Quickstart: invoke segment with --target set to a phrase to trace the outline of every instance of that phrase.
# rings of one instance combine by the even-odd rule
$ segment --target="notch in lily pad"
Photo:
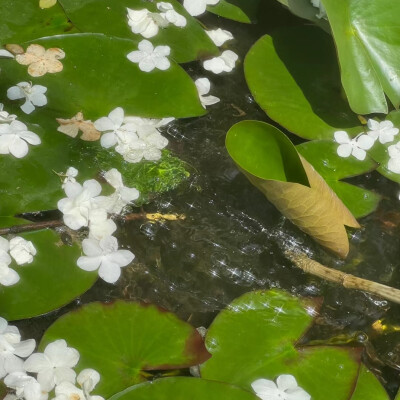
[[[306,233],[313,237],[317,242],[340,257],[345,258],[349,251],[349,244],[345,226],[359,228],[359,224],[348,209],[330,188],[324,180],[305,159],[301,157],[289,139],[278,129],[266,123],[258,121],[242,121],[232,127],[228,132],[226,139],[226,146],[229,154],[251,183],[256,186],[279,211]]]

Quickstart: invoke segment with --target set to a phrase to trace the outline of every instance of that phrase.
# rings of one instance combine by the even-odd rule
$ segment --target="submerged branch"
[[[325,266],[309,258],[304,254],[290,251],[286,251],[285,254],[294,265],[306,272],[326,280],[340,284],[344,287],[350,289],[362,290],[394,302],[400,304],[400,290],[375,282],[354,276]]]
[[[58,220],[43,221],[26,224],[16,225],[4,228],[0,228],[0,235],[13,234],[18,234],[18,233],[34,231],[49,228],[54,228],[64,226],[62,219],[56,219]],[[170,221],[183,220],[186,218],[184,214],[171,214],[149,213],[142,212],[140,213],[133,213],[122,216],[116,216],[115,220],[116,219],[124,221],[140,220],[144,220],[153,221],[153,222],[166,220]]]

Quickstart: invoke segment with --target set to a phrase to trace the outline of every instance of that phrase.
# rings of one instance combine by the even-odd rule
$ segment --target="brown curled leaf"
[[[69,119],[65,119],[57,118],[56,120],[60,125],[57,130],[69,136],[74,138],[78,135],[79,131],[82,131],[81,139],[85,141],[95,141],[99,139],[101,135],[99,131],[95,128],[93,123],[89,120],[85,121],[82,112],[78,112],[75,116]]]
[[[58,48],[51,48],[46,50],[43,46],[37,44],[33,44],[29,46],[24,54],[17,54],[16,59],[19,64],[25,65],[29,65],[28,70],[28,74],[34,77],[39,77],[44,75],[47,73],[56,73],[62,71],[63,65],[59,60],[65,57],[64,51]]]

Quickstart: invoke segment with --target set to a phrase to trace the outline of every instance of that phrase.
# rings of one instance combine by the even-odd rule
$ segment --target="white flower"
[[[9,247],[9,242],[1,236],[0,239],[0,284],[6,286],[10,286],[18,282],[20,278],[17,272],[7,266],[11,263],[11,258],[8,253]],[[1,373],[1,366],[0,368],[0,375]]]
[[[291,375],[280,375],[276,380],[276,385],[273,381],[265,379],[259,379],[253,382],[251,385],[257,396],[263,400],[310,400],[311,396],[305,391],[297,385],[296,379]]]
[[[68,347],[66,342],[62,339],[53,342],[47,345],[43,353],[33,353],[24,363],[24,367],[28,372],[37,373],[37,379],[43,389],[44,390],[49,391],[53,389],[55,385],[58,385],[64,381],[75,383],[76,373],[72,368],[76,366],[79,360],[80,355],[76,349]]]
[[[386,121],[378,122],[370,118],[367,123],[368,128],[371,129],[366,133],[375,140],[379,139],[379,142],[383,144],[394,141],[394,136],[399,133],[399,129],[394,127],[393,123],[390,121]]]
[[[161,12],[160,16],[161,15],[165,20],[174,25],[178,27],[185,27],[187,23],[186,18],[180,14],[175,11],[172,4],[168,2],[159,2],[161,3],[157,3],[157,7]]]
[[[75,179],[78,174],[78,170],[77,169],[73,167],[69,167],[66,172],[66,173],[61,176],[64,176],[64,180],[62,186],[63,190],[64,189],[67,183],[75,183],[76,181],[76,179]]]
[[[109,283],[115,283],[121,275],[121,268],[127,266],[134,258],[134,254],[128,250],[118,250],[118,243],[116,237],[110,236],[98,241],[91,239],[83,239],[82,246],[85,256],[81,256],[77,261],[77,265],[82,269],[89,271],[93,271],[99,269],[99,276],[105,281]]]
[[[107,213],[106,209],[102,208],[95,208],[90,211],[89,216],[89,237],[97,240],[101,240],[105,237],[111,236],[117,229],[115,222],[111,219],[107,219]],[[102,200],[106,196],[99,196],[92,201],[96,207],[104,206]]]
[[[219,102],[220,100],[218,97],[210,95],[208,96],[205,95],[209,93],[211,85],[209,79],[207,78],[200,78],[195,81],[195,84],[197,88],[200,100],[203,107],[206,108],[206,106],[215,104]]]
[[[168,124],[176,118],[171,117],[160,119],[141,118],[141,117],[126,116],[124,119],[125,126],[129,126],[129,130],[133,132],[137,132],[139,135],[144,134],[157,133],[159,128]]]
[[[225,50],[219,57],[215,57],[209,60],[203,61],[203,67],[208,70],[216,74],[219,74],[223,72],[228,72],[232,71],[235,66],[235,64],[238,59],[238,55],[230,50]]]
[[[136,34],[140,34],[146,38],[150,38],[156,35],[159,30],[159,26],[163,27],[167,25],[168,23],[162,16],[156,13],[151,13],[148,9],[134,10],[127,8],[128,14],[128,24],[131,28],[131,31]]]
[[[80,389],[70,382],[63,382],[57,386],[56,385],[55,392],[56,396],[53,400],[104,400],[104,398],[100,396],[91,396],[87,393]]]
[[[8,325],[7,321],[0,317],[0,378],[2,378],[8,374],[18,371],[23,371],[23,360],[19,357],[28,357],[33,351],[36,345],[35,340],[29,339],[21,342],[21,337],[17,327]]]
[[[33,256],[36,255],[36,250],[31,241],[28,241],[21,237],[14,237],[9,241],[10,249],[10,254],[14,259],[18,265],[22,265],[27,263],[31,263],[33,260]]]
[[[392,172],[395,173],[400,174],[400,142],[397,142],[397,143],[388,147],[389,159],[387,168]]]
[[[16,396],[18,399],[35,400],[43,400],[47,399],[48,395],[42,388],[40,384],[36,379],[31,376],[29,376],[24,372],[20,371],[18,372],[14,372],[7,376],[4,381],[7,387],[11,388],[16,390]]]
[[[147,40],[142,40],[138,46],[139,50],[130,52],[127,57],[131,62],[138,63],[140,70],[145,72],[149,72],[156,68],[162,70],[167,70],[170,66],[170,62],[167,57],[170,53],[170,46],[158,46],[154,48],[151,42]]]
[[[361,161],[365,159],[366,155],[366,151],[364,150],[369,150],[373,146],[374,142],[373,138],[365,134],[359,134],[355,139],[350,139],[348,135],[345,131],[336,131],[334,134],[335,141],[340,144],[337,149],[337,153],[341,158],[346,158],[352,155],[357,159]]]
[[[85,393],[89,393],[93,390],[100,380],[100,375],[96,370],[88,368],[81,371],[77,377],[77,381],[78,383],[82,388]]]
[[[29,114],[35,110],[35,106],[43,106],[47,104],[47,99],[44,93],[47,91],[47,88],[41,85],[36,85],[32,86],[32,84],[27,82],[21,82],[7,90],[7,96],[10,100],[14,100],[21,99],[25,98],[25,102],[21,107],[20,105],[21,110],[27,114]]]
[[[79,229],[84,226],[88,226],[89,218],[89,214],[93,206],[93,199],[101,193],[101,185],[94,179],[83,182],[83,186],[77,182],[68,182],[64,188],[67,198],[60,199],[57,205],[59,210],[63,213],[63,218],[65,225],[74,230]]]
[[[8,124],[0,124],[0,154],[11,154],[17,158],[21,158],[27,155],[29,148],[27,143],[33,145],[37,145],[41,143],[41,141],[38,135],[32,132],[27,130],[27,126],[21,122],[15,120]]]
[[[231,32],[218,28],[219,29],[208,31],[206,31],[207,34],[215,44],[217,47],[222,46],[225,42],[233,39],[234,38]]]
[[[207,5],[216,5],[221,0],[184,0],[183,5],[190,15],[195,16],[197,16],[205,12],[206,10]]]
[[[13,121],[17,118],[17,116],[13,114],[9,114],[8,112],[4,111],[4,106],[1,102],[0,104],[0,123],[9,123]]]
[[[139,198],[139,191],[135,188],[129,188],[123,185],[122,177],[120,172],[114,168],[105,173],[104,177],[109,184],[116,190],[112,195],[108,196],[99,196],[96,201],[96,202],[100,207],[105,209],[109,213],[113,213],[118,214],[122,211],[125,206],[135,200]]]

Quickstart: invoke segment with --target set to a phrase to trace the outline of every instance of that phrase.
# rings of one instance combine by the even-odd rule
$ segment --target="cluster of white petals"
[[[35,110],[35,106],[43,106],[47,104],[47,99],[44,93],[47,91],[47,88],[41,85],[33,85],[28,82],[21,82],[14,86],[10,87],[7,91],[7,97],[11,100],[25,99],[25,103],[20,106],[21,110],[27,114],[31,113]]]
[[[206,108],[206,106],[212,105],[217,103],[221,100],[218,97],[210,95],[206,95],[209,93],[211,86],[210,82],[208,78],[200,78],[195,81],[195,84],[197,88],[200,100],[203,107]]]
[[[69,183],[75,183],[76,181],[75,177],[76,178],[78,174],[78,170],[77,169],[73,167],[69,167],[64,175],[63,173],[62,175],[64,178],[62,186],[63,190],[64,189],[66,184]]]
[[[220,0],[184,0],[183,3],[184,8],[188,11],[189,14],[193,16],[197,16],[202,14],[206,11],[206,7],[209,5],[214,5],[218,4]]]
[[[219,29],[208,31],[206,31],[206,33],[211,39],[215,44],[215,45],[219,47],[223,45],[226,41],[232,40],[234,38],[231,32],[218,28]]]
[[[120,106],[109,113],[108,117],[103,117],[99,119],[94,123],[97,130],[103,132],[101,139],[101,145],[105,148],[109,148],[116,145],[115,149],[127,162],[134,163],[141,161],[143,159],[153,161],[161,159],[161,150],[168,145],[168,140],[159,133],[158,129],[172,121],[174,118],[155,119],[151,119],[136,117],[124,117],[124,111]]]
[[[4,106],[1,102],[0,104],[0,124],[5,123],[9,123],[13,121],[17,118],[17,116],[13,114],[10,114],[4,110]]]
[[[170,61],[167,57],[170,53],[170,46],[158,46],[154,47],[150,41],[146,40],[142,40],[138,45],[138,50],[130,52],[126,57],[132,62],[138,64],[140,70],[144,72],[150,72],[154,69],[165,70],[169,69],[170,65]]]
[[[353,139],[350,138],[346,131],[336,131],[334,134],[335,141],[340,144],[337,149],[337,153],[340,157],[345,158],[349,157],[351,155],[357,159],[361,161],[366,158],[366,150],[369,150],[374,144],[374,139],[370,136],[366,134],[360,134]]]
[[[127,8],[128,23],[133,33],[142,35],[143,37],[148,39],[157,35],[159,31],[159,28],[166,28],[170,23],[178,27],[186,27],[187,22],[185,17],[175,11],[172,4],[167,2],[157,2],[157,7],[160,13],[151,12],[147,9],[134,10]]]
[[[33,260],[33,256],[36,255],[36,250],[31,241],[28,241],[21,237],[13,237],[10,241],[0,236],[0,284],[4,286],[10,286],[16,284],[20,279],[18,273],[13,269],[9,267],[13,258],[18,265],[30,264]]]
[[[389,159],[387,168],[392,172],[398,174],[400,174],[400,142],[397,142],[397,143],[388,147]]]
[[[28,130],[27,126],[23,123],[14,119],[11,123],[0,123],[0,154],[11,154],[17,158],[22,158],[28,154],[29,148],[28,143],[32,145],[39,145],[41,141],[38,135]]]
[[[298,386],[296,379],[291,375],[284,374],[279,376],[276,380],[276,384],[274,381],[265,379],[259,379],[253,382],[251,385],[254,391],[259,398],[263,400],[310,400],[311,397],[305,390]]]
[[[379,122],[372,119],[368,119],[367,126],[369,128],[368,135],[375,140],[379,140],[379,142],[383,144],[388,143],[393,141],[395,136],[399,133],[399,129],[394,127],[393,123],[390,120]]]
[[[216,74],[219,74],[223,72],[231,72],[235,66],[236,62],[238,59],[238,55],[230,50],[226,50],[219,56],[203,62],[203,67],[208,70]]]

